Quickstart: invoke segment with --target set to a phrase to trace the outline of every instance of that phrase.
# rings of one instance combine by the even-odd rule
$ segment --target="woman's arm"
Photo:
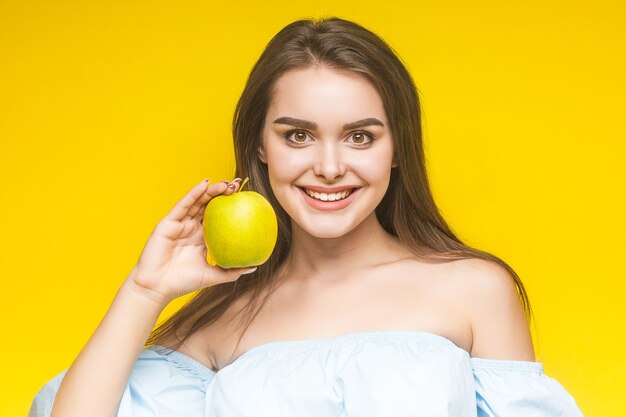
[[[238,279],[248,268],[225,269],[207,264],[203,232],[202,218],[205,207],[212,197],[221,194],[228,195],[237,190],[238,183],[229,188],[226,182],[209,185],[207,179],[193,188],[156,226],[147,242],[137,263],[118,291],[104,318],[63,378],[56,395],[50,417],[110,417],[115,415],[133,367],[163,308],[173,299],[209,286]]]
[[[50,417],[81,417],[92,416],[110,417],[114,415],[134,364],[162,310],[166,305],[153,298],[140,287],[135,284],[135,275],[138,271],[134,269],[118,291],[107,313],[64,377],[57,393]]]

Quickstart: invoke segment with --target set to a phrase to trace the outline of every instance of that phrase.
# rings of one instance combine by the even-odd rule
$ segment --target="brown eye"
[[[284,134],[284,139],[289,142],[294,143],[302,144],[306,143],[306,138],[307,140],[308,135],[305,131],[297,130],[290,130]]]
[[[354,132],[351,136],[353,144],[362,145],[369,144],[373,139],[372,135],[367,132],[363,131],[356,131],[358,132]]]
[[[307,136],[306,133],[300,131],[296,131],[295,133],[294,131],[294,138],[296,142],[303,142],[305,141]]]

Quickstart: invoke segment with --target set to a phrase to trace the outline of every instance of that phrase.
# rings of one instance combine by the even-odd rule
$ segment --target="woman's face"
[[[271,187],[278,201],[294,222],[309,234],[322,238],[340,237],[362,223],[369,215],[375,216],[374,211],[388,189],[393,155],[393,143],[381,97],[371,83],[364,77],[351,72],[339,71],[323,67],[290,70],[279,78],[265,119],[262,144],[258,156],[267,164]]]

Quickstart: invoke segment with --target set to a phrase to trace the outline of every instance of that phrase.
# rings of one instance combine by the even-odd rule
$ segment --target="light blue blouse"
[[[117,417],[178,416],[233,417],[405,417],[583,417],[573,398],[560,383],[543,373],[543,365],[539,362],[474,358],[447,338],[428,332],[406,331],[376,331],[349,334],[327,339],[277,341],[263,344],[250,349],[229,365],[215,372],[199,362],[179,352],[155,345],[143,350],[135,363],[119,405]],[[34,398],[28,417],[48,417],[57,391],[66,369],[44,385]]]

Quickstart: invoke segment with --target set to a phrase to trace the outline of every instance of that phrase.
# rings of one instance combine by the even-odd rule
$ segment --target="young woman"
[[[47,383],[34,399],[30,416],[251,416],[260,417],[299,416],[507,416],[582,416],[574,400],[558,382],[544,374],[542,364],[536,362],[528,324],[532,312],[522,283],[510,266],[496,256],[464,245],[447,226],[433,200],[426,174],[417,90],[408,72],[388,45],[373,33],[352,22],[334,18],[317,21],[301,20],[288,25],[273,38],[252,70],[235,112],[233,126],[238,178],[230,182],[197,184],[155,228],[134,268],[121,287],[102,322],[70,368]],[[250,177],[249,188],[263,194],[272,204],[280,221],[278,243],[269,260],[254,270],[226,270],[207,264],[202,228],[203,211],[212,197],[236,192],[243,177]],[[198,290],[197,294],[169,320],[153,330],[160,311],[174,298]]]

